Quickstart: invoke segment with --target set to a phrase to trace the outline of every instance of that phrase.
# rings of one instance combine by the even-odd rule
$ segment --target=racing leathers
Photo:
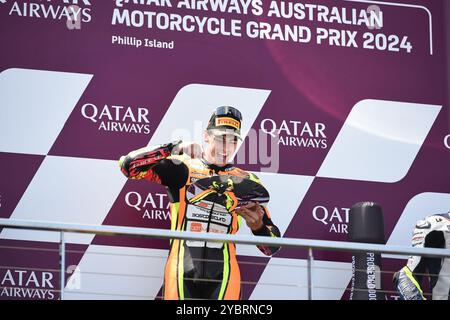
[[[434,257],[429,257],[411,256],[408,260],[407,265],[394,275],[394,285],[402,300],[426,300],[424,293],[421,286],[424,276],[428,279],[432,300],[449,300],[450,290],[450,258],[443,259]],[[445,214],[438,214],[429,216],[422,220],[417,221],[413,234],[412,243],[413,247],[423,248],[425,247],[450,249],[450,213]]]
[[[144,148],[131,152],[126,156],[122,156],[119,162],[122,171],[129,179],[143,179],[158,183],[166,186],[170,202],[171,222],[171,230],[228,234],[235,234],[238,230],[241,223],[241,218],[235,211],[238,204],[222,205],[216,202],[214,193],[202,191],[195,194],[194,182],[200,179],[220,175],[224,175],[247,178],[260,184],[259,180],[254,174],[237,168],[230,164],[220,167],[209,163],[204,159],[190,157],[184,154],[175,155],[171,153],[175,144],[169,144]],[[173,239],[170,244],[169,256],[166,263],[164,281],[164,299],[218,299],[235,300],[240,299],[240,273],[237,261],[235,243],[196,241]],[[263,226],[252,233],[259,236],[280,237],[280,232],[270,218],[270,214],[266,206],[261,204],[264,211],[263,220]],[[257,246],[266,255],[273,255],[279,248],[277,247]]]

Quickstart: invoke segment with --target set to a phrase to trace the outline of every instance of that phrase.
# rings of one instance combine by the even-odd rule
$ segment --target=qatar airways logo
[[[277,139],[278,139],[278,145],[302,148],[323,149],[328,148],[327,137],[325,133],[326,127],[324,123],[314,123],[306,121],[288,120],[283,120],[279,122],[269,118],[261,121],[260,128],[263,132]]]
[[[315,206],[312,211],[312,215],[315,220],[319,222],[327,228],[329,233],[342,234],[348,234],[348,230],[349,216],[350,208],[340,208],[338,207],[328,208],[324,206]]]
[[[11,268],[9,269],[0,270],[0,299],[5,299],[9,300],[14,299],[51,300],[59,299],[59,290],[60,292],[58,273],[50,272],[15,269]],[[74,265],[71,265],[66,268],[66,273],[68,277],[65,288],[66,290],[74,292],[81,289],[81,271],[79,267]]]
[[[0,294],[0,298],[10,299],[15,298],[25,298],[41,300],[52,300],[56,298],[57,293],[53,282],[58,279],[52,272],[43,272],[24,270],[7,269],[0,277],[1,281],[0,283],[1,289]]]
[[[10,16],[16,16],[26,18],[48,19],[51,20],[66,21],[66,27],[71,30],[81,29],[82,23],[87,23],[92,20],[91,13],[91,4],[90,0],[45,0],[23,1],[13,1],[1,0],[0,4],[9,4],[8,12]]]
[[[137,108],[128,107],[117,105],[104,105],[100,107],[92,103],[85,103],[81,109],[81,114],[84,118],[90,120],[100,131],[122,132],[140,134],[150,134],[150,127],[148,115],[148,109],[139,107]]]
[[[143,196],[139,192],[131,191],[125,195],[125,202],[129,207],[133,208],[141,214],[143,219],[157,220],[166,221],[170,220],[170,206],[167,194],[157,193],[149,193]]]

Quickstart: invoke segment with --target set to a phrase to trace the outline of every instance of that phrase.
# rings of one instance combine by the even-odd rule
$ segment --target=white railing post
[[[307,270],[308,284],[308,300],[313,300],[313,283],[312,266],[314,257],[313,256],[313,250],[310,246],[310,248],[308,248]]]
[[[65,277],[65,246],[64,231],[61,231],[60,234],[60,274],[60,300],[64,300]]]

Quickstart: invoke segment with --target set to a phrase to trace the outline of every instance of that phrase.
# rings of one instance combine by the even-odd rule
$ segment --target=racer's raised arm
[[[131,152],[127,155],[120,158],[119,165],[122,172],[128,179],[143,179],[158,183],[170,187],[181,188],[185,183],[189,174],[189,169],[182,161],[179,156],[171,155],[174,153],[182,153],[180,146],[181,142],[175,142],[161,145],[145,147]]]

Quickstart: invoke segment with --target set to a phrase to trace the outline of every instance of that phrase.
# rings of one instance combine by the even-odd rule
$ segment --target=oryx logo
[[[12,2],[5,0],[0,0],[0,3],[5,4],[7,3],[11,5],[8,10],[10,16],[15,16],[25,18],[32,18],[56,20],[60,21],[65,20],[68,29],[81,29],[81,23],[87,23],[91,21],[91,4],[89,0],[55,0],[39,1],[35,0],[23,1],[16,1]]]
[[[100,107],[93,103],[85,103],[81,109],[81,115],[85,118],[89,120],[98,127],[98,130],[106,131],[131,133],[142,134],[150,134],[150,128],[148,116],[149,110],[141,107],[135,108],[116,105],[104,105]]]

